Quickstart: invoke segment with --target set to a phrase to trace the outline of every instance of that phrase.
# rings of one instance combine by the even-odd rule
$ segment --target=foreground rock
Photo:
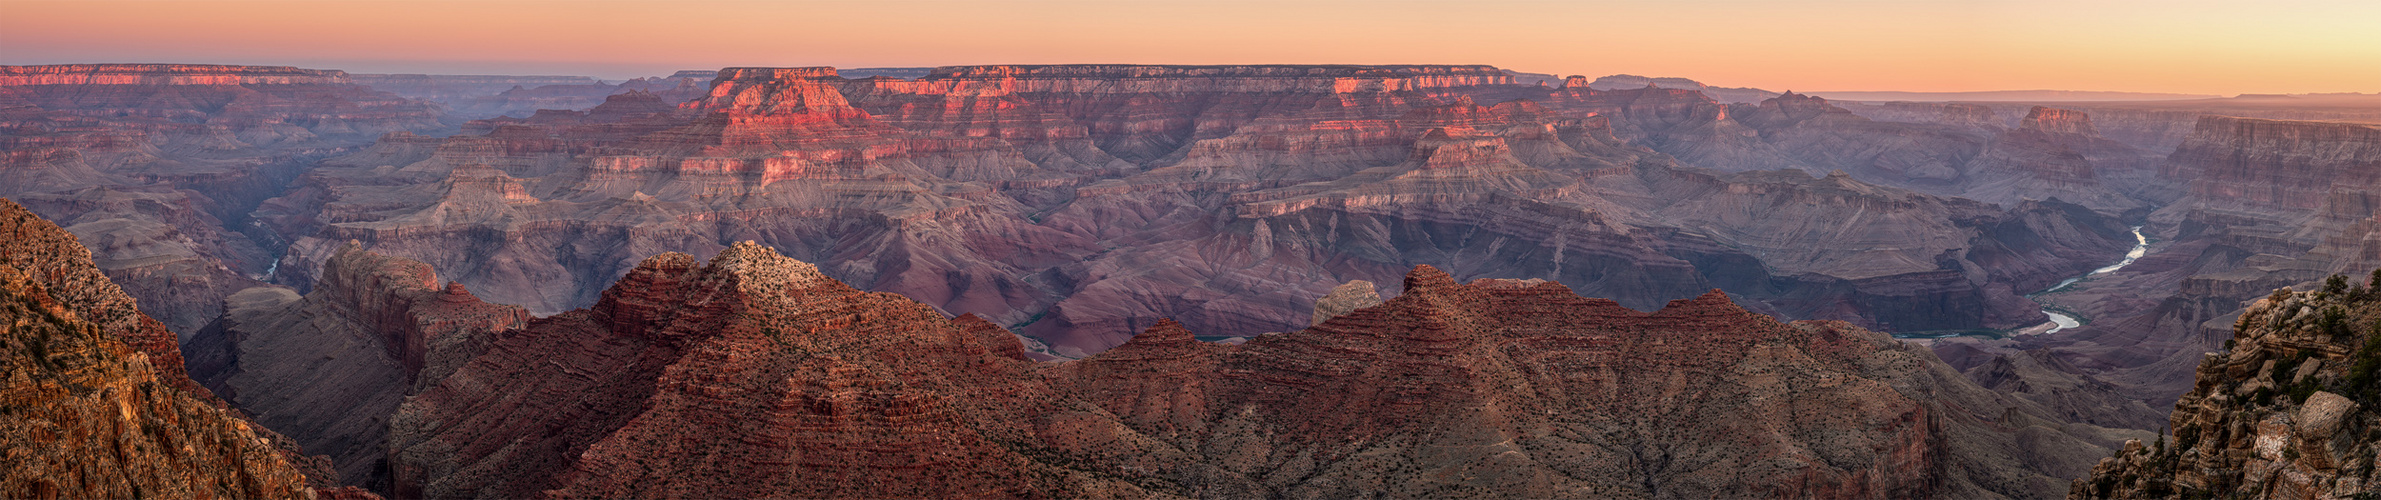
[[[704,262],[677,253],[648,258],[608,291],[595,307],[532,321],[407,401],[391,422],[398,495],[435,497],[610,496],[1283,496],[1734,497],[1794,494],[1833,498],[2051,496],[2125,434],[2059,420],[2047,409],[1973,385],[1922,349],[1839,322],[1780,323],[1745,311],[1717,292],[1645,314],[1547,282],[1489,279],[1465,285],[1426,265],[1409,273],[1400,296],[1296,332],[1258,337],[1238,347],[1203,343],[1169,320],[1096,357],[1052,365],[1024,361],[1013,337],[971,315],[952,320],[900,295],[861,292],[759,245],[743,242]]]
[[[171,352],[172,334],[134,308],[134,302],[101,276],[89,259],[89,253],[63,230],[11,203],[0,203],[0,277],[0,426],[0,496],[19,498],[303,498],[365,494],[354,489],[315,490],[329,479],[316,475],[321,464],[295,458],[285,440],[215,403],[212,396],[182,375],[179,353]]]
[[[2075,481],[2070,498],[2363,498],[2381,490],[2381,475],[2374,466],[2381,456],[2381,388],[2381,296],[2361,286],[2350,293],[2278,291],[2252,305],[2239,319],[2235,335],[2224,351],[2207,353],[2198,366],[2195,385],[2176,405],[2172,420],[2174,435],[2171,443],[2162,438],[2149,446],[2137,441],[2095,466],[2090,477]]]

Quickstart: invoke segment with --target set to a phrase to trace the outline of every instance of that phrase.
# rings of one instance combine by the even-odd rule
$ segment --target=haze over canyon
[[[2203,96],[1808,94],[1660,77],[1535,74],[1487,65],[1176,65],[1086,64],[688,69],[621,81],[582,76],[355,74],[333,69],[192,64],[0,65],[0,379],[0,456],[0,497],[741,497],[2368,498],[2381,475],[2381,127],[2381,93]]]

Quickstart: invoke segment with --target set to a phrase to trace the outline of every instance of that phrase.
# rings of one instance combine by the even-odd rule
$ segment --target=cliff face
[[[2192,178],[2189,193],[2201,203],[2255,210],[2315,210],[2335,196],[2376,196],[2370,188],[2381,183],[2381,126],[2337,123],[2297,122],[2206,116],[2168,161],[2169,176]]]
[[[2381,415],[2374,411],[2381,398],[2381,297],[2362,286],[2337,291],[2295,292],[2281,290],[2252,304],[2240,317],[2223,351],[2207,353],[2197,366],[2194,386],[2174,407],[2172,442],[2162,438],[2150,446],[2135,440],[2093,468],[2091,476],[2075,481],[2070,498],[2186,498],[2210,496],[2245,498],[2353,498],[2372,494],[2381,478],[2374,466],[2381,454]]]
[[[2174,177],[2160,177],[2154,156],[2100,135],[2086,112],[2038,106],[2029,110],[2016,129],[1999,134],[1985,152],[1967,167],[1970,176],[1962,194],[1981,200],[2007,202],[2025,199],[2058,199],[2106,211],[2118,212],[2149,207],[2151,202],[2168,199]]]
[[[498,332],[526,324],[529,315],[522,308],[482,303],[459,284],[441,284],[427,264],[369,254],[350,246],[326,263],[323,280],[304,298],[283,287],[254,287],[230,296],[221,324],[195,337],[186,347],[195,377],[232,404],[259,417],[255,421],[292,438],[309,451],[330,456],[342,482],[385,491],[389,481],[386,446],[387,418],[420,381],[439,379],[486,348]]]
[[[1297,332],[1262,336],[1236,347],[1197,342],[1180,324],[1163,320],[1117,348],[1084,360],[1038,365],[1020,360],[1013,336],[970,316],[953,320],[896,295],[858,291],[758,245],[742,242],[706,262],[675,253],[651,258],[629,272],[595,307],[532,321],[403,404],[391,424],[398,494],[437,497],[713,495],[742,496],[1172,496],[1760,496],[1790,492],[1833,498],[2052,494],[2118,434],[2061,425],[2047,409],[1974,386],[1923,350],[1840,322],[1783,324],[1745,311],[1717,291],[1645,314],[1544,281],[1484,280],[1463,286],[1429,266],[1409,272],[1400,296]]]
[[[66,232],[11,203],[0,203],[0,233],[6,236],[0,254],[0,344],[0,373],[8,374],[0,392],[8,410],[0,418],[0,453],[10,465],[0,472],[0,495],[28,498],[78,497],[311,498],[321,494],[362,494],[352,489],[316,491],[307,476],[320,465],[294,457],[284,439],[219,406],[213,396],[184,376],[172,334],[134,308],[134,302],[103,277],[89,261],[90,254]]]
[[[1051,354],[1075,358],[1122,344],[1130,333],[1170,317],[1201,331],[1244,333],[1297,329],[1312,320],[1312,297],[1351,279],[1391,283],[1413,264],[1439,265],[1460,276],[1544,277],[1642,309],[1724,286],[1764,311],[1906,330],[2027,325],[2041,318],[2015,294],[2047,272],[2086,270],[2121,253],[2123,232],[2089,211],[2042,211],[2043,217],[1842,179],[1712,175],[1628,142],[1686,141],[1701,129],[1716,140],[1760,141],[1750,127],[1723,120],[1730,108],[1682,90],[1599,91],[1508,85],[1505,72],[1469,66],[989,66],[941,68],[917,78],[842,78],[831,68],[730,68],[719,73],[704,96],[664,110],[658,94],[623,94],[589,111],[481,121],[464,127],[478,134],[439,139],[393,135],[364,152],[326,162],[255,214],[291,245],[277,281],[303,287],[329,255],[351,238],[378,252],[420,260],[492,300],[550,313],[593,303],[604,285],[652,252],[709,255],[740,239],[759,240],[865,289],[900,292],[951,313],[972,313],[1050,342]],[[1778,123],[1835,119],[1821,102],[1806,99],[1772,105]],[[1851,234],[1776,229],[1815,228],[1843,212],[1879,211]],[[1762,210],[1785,200],[1811,200],[1810,211]],[[1911,304],[1929,312],[1882,318]],[[1864,257],[1848,241],[1888,251]]]

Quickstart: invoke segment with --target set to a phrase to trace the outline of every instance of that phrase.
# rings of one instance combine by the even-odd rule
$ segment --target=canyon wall
[[[703,96],[666,109],[659,94],[621,94],[590,110],[481,121],[444,140],[394,135],[357,154],[325,162],[253,215],[291,245],[275,281],[303,288],[333,251],[352,238],[373,250],[420,260],[491,300],[549,314],[594,303],[602,287],[655,251],[681,251],[702,257],[745,238],[822,265],[822,272],[869,289],[900,292],[951,313],[972,313],[1048,342],[1047,356],[1079,357],[1124,343],[1133,332],[1169,316],[1196,330],[1242,335],[1299,328],[1311,320],[1310,298],[1351,279],[1390,283],[1414,264],[1432,264],[1462,276],[1552,279],[1642,309],[1723,286],[1756,309],[1793,318],[1830,318],[1901,331],[2024,326],[2043,318],[2017,294],[2114,258],[2127,236],[2113,218],[2056,204],[1997,207],[1834,177],[1769,173],[1721,174],[1700,170],[1633,143],[1682,138],[1729,110],[1689,90],[1597,91],[1510,85],[1510,74],[1478,66],[947,66],[917,78],[842,78],[831,68],[728,68]],[[1780,124],[1827,107],[1808,99],[1770,103]],[[1827,226],[1821,221],[1866,209],[1875,215],[1867,225]],[[1810,202],[1809,211],[1762,208]]]

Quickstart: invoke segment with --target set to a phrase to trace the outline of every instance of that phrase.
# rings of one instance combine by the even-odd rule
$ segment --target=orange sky
[[[908,1],[477,0],[473,1],[310,0],[306,1],[88,0],[65,2],[0,0],[0,65],[82,62],[173,62],[292,65],[366,72],[581,74],[616,78],[731,66],[920,66],[1007,63],[1476,63],[1547,74],[1684,76],[1716,85],[1788,90],[1952,91],[2046,89],[2203,93],[2381,92],[2381,0],[2227,2],[2055,0],[1702,1],[1164,1],[1160,0]]]

